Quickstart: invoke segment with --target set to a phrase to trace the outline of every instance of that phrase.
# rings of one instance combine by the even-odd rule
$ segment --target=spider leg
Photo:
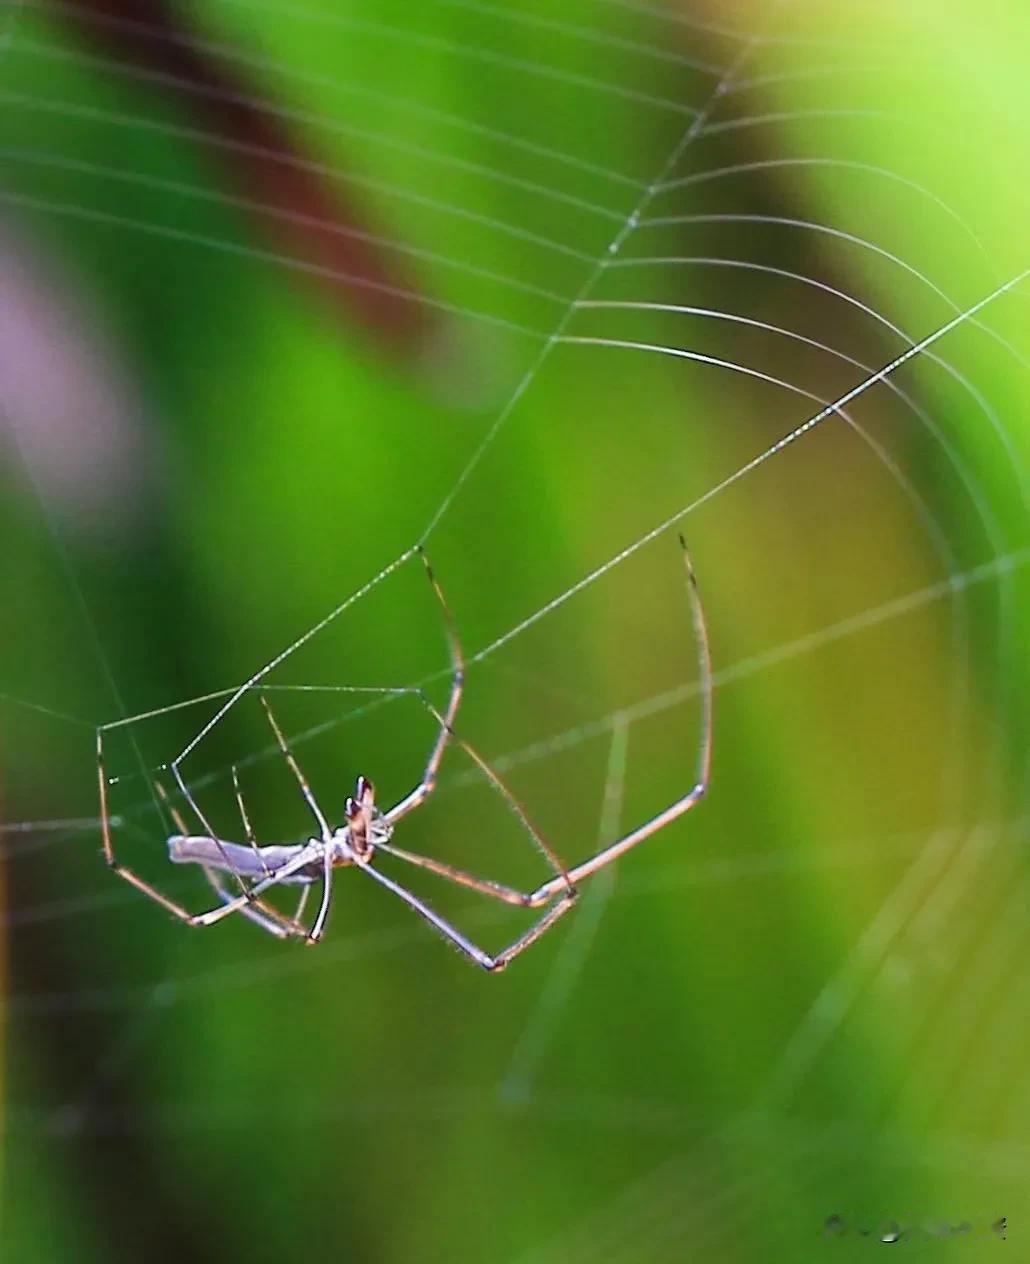
[[[357,867],[405,902],[449,942],[474,962],[489,972],[500,972],[515,958],[539,938],[563,915],[571,908],[577,897],[576,889],[570,886],[540,917],[528,930],[496,955],[490,955],[469,939],[425,902],[408,890],[368,864]]]
[[[120,877],[185,923],[192,923],[193,917],[185,908],[162,893],[118,860],[115,854],[111,835],[110,818],[107,792],[108,784],[104,766],[103,737],[102,729],[97,729],[96,746],[102,841],[105,862]]]
[[[535,892],[523,894],[501,884],[493,883],[426,857],[415,859],[412,853],[396,852],[415,864],[419,864],[455,881],[506,901],[535,907],[548,903],[562,891],[571,892],[574,888],[573,879],[563,863],[532,822],[523,806],[484,758],[463,738],[448,727],[449,736],[472,760],[503,798],[554,872],[554,877]],[[447,720],[419,690],[419,698],[441,726],[446,726]]]
[[[294,933],[302,936],[305,932],[300,924],[311,892],[313,888],[313,884],[307,884],[301,887],[301,894],[296,908],[293,915],[292,921],[294,928]]]
[[[297,781],[304,799],[318,824],[324,841],[329,841],[333,833],[324,814],[318,804],[308,782],[294,756],[264,694],[260,694],[260,700],[281,751]]]
[[[98,730],[97,739],[98,776],[104,856],[107,863],[115,873],[188,925],[197,925],[197,918],[181,905],[172,900],[118,861],[114,853],[110,829],[110,819],[107,795],[107,781],[104,767],[102,733]],[[244,907],[241,911],[268,932],[282,938],[293,932],[287,929],[288,923],[275,911],[259,901],[259,908]],[[203,873],[223,903],[234,898],[221,884],[212,870],[206,867]],[[178,828],[185,833],[185,822],[169,800],[163,786],[155,780],[154,784],[162,800],[169,809]]]
[[[411,863],[430,870],[457,883],[512,904],[525,905],[547,903],[562,889],[573,891],[562,863],[529,819],[524,809],[507,787],[474,748],[455,733],[453,726],[461,701],[464,678],[464,656],[452,614],[424,550],[419,545],[418,552],[423,561],[428,579],[441,608],[452,661],[452,682],[446,710],[442,713],[430,702],[421,689],[413,690],[438,724],[438,733],[419,784],[395,806],[385,813],[385,821],[392,826],[425,801],[435,788],[440,765],[449,740],[454,740],[469,756],[505,799],[555,873],[555,890],[538,899],[502,884],[483,879],[447,864],[385,845],[383,849]]]
[[[259,861],[266,877],[271,876],[272,871],[267,864],[258,846],[244,801],[239,781],[237,767],[233,765],[231,771],[235,796],[247,840],[255,856]],[[288,934],[302,934],[299,923],[304,911],[311,889],[310,885],[304,885],[302,889],[292,920],[293,928]],[[278,909],[273,909],[274,915],[279,918],[283,916]],[[246,915],[248,910],[246,908],[241,911]],[[257,921],[257,916],[250,919]]]
[[[282,939],[299,933],[295,923],[267,902],[256,899],[240,908],[242,915],[267,931]],[[188,832],[185,820],[177,808],[171,801],[163,784],[155,779],[153,783],[180,834],[186,836]],[[235,898],[210,865],[202,865],[202,869],[209,884],[224,905]],[[231,858],[222,840],[212,836],[211,840],[225,861],[226,871],[232,873],[235,878],[241,893],[246,894],[249,890],[243,877],[231,863]],[[249,828],[249,821],[240,799],[241,812],[251,844],[259,858],[262,870],[267,878],[272,872],[255,846]],[[235,767],[233,777],[238,790]]]
[[[385,852],[415,866],[426,869],[457,884],[517,906],[526,907],[531,906],[532,899],[531,895],[495,881],[482,878],[444,862],[399,848],[390,843],[378,842],[375,850]]]
[[[300,933],[298,927],[264,902],[256,899],[253,904],[245,905],[239,909],[240,914],[277,938],[286,939]],[[223,885],[215,871],[204,867],[203,871],[208,882],[224,904],[234,899],[233,893]]]
[[[231,873],[241,895],[248,896],[250,890],[244,878],[231,864],[218,835],[188,788],[176,761],[171,767],[176,782],[185,799],[206,832],[222,854],[226,870]],[[245,917],[267,930],[267,919],[278,922],[285,930],[289,921],[276,909],[264,902],[258,902],[261,914],[251,911],[250,900],[240,908]],[[155,780],[154,784],[180,833],[186,836],[189,832],[182,816],[171,802],[162,784]],[[222,882],[214,879],[206,866],[204,870],[208,882],[225,905],[229,896]],[[249,831],[249,820],[238,794],[238,802],[245,827]],[[238,785],[234,766],[233,771],[234,784]]]
[[[182,775],[178,762],[174,762],[169,766],[174,777],[176,784],[184,799],[191,809],[205,831],[206,835],[217,841],[218,834],[209,821],[192,794]],[[160,783],[155,781],[155,785],[177,824],[184,834],[189,832],[181,824],[181,816],[175,812],[166,793]],[[241,891],[246,891],[246,886],[242,879],[237,875],[236,879]]]
[[[713,686],[710,650],[706,621],[693,566],[682,535],[680,541],[685,562],[698,662],[702,714],[695,782],[688,792],[644,823],[586,860],[570,868],[564,880],[576,882],[596,872],[695,807],[709,791],[712,748]],[[531,904],[545,903],[561,891],[562,881],[556,878],[548,881],[531,894]]]
[[[257,845],[252,826],[245,806],[239,781],[237,767],[233,764],[231,771],[235,797],[247,840],[256,858],[259,862],[266,877],[272,872],[265,862]],[[180,834],[184,832],[177,818],[176,823],[180,830]]]
[[[454,620],[428,559],[421,546],[417,546],[417,551],[423,562],[429,582],[441,608],[452,664],[451,689],[443,719],[436,713],[440,728],[427,762],[419,785],[385,814],[388,824],[392,825],[422,804],[435,788],[438,772],[448,741],[453,734],[452,726],[461,702],[464,678],[464,656]],[[416,690],[420,698],[425,702],[422,692]]]
[[[321,904],[315,922],[307,936],[307,942],[311,945],[317,944],[323,935],[329,911],[332,891],[332,863],[330,850],[325,849],[323,860],[323,891]]]
[[[258,896],[271,887],[282,883],[293,874],[309,866],[315,861],[324,862],[325,850],[320,842],[313,842],[300,848],[292,859],[273,872],[270,876],[259,881],[248,891],[224,904],[220,908],[195,916],[190,919],[194,925],[209,926],[255,902]]]

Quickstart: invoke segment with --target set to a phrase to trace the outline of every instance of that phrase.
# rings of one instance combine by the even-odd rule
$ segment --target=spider
[[[119,876],[191,927],[211,926],[237,911],[277,938],[302,937],[316,945],[325,931],[331,900],[334,869],[349,867],[358,870],[397,896],[470,960],[489,972],[501,971],[568,911],[577,898],[577,884],[693,808],[706,794],[710,778],[712,738],[712,677],[706,622],[690,558],[681,536],[697,650],[702,708],[697,770],[693,786],[672,804],[606,847],[569,869],[562,863],[496,773],[453,729],[463,690],[464,660],[457,630],[442,591],[423,549],[417,548],[440,609],[451,657],[451,684],[446,710],[442,713],[416,688],[384,691],[416,694],[440,727],[418,785],[385,812],[376,803],[373,782],[361,775],[345,807],[345,823],[334,829],[320,807],[264,694],[259,697],[277,744],[318,827],[318,835],[294,845],[257,845],[234,767],[231,776],[247,845],[221,839],[201,811],[174,764],[173,769],[180,790],[205,832],[193,835],[160,782],[154,784],[178,831],[168,838],[169,858],[176,863],[198,863],[220,901],[209,911],[194,915],[119,861],[113,848],[101,730],[97,735],[97,759],[104,858]],[[392,844],[396,824],[422,804],[433,791],[448,742],[461,746],[505,799],[551,867],[553,876],[527,893]],[[494,956],[486,952],[419,897],[375,867],[379,851],[507,904],[544,910],[530,928]],[[271,887],[301,886],[300,897],[292,918],[261,898]],[[309,894],[316,884],[322,885],[320,908],[309,930],[300,925]],[[239,890],[227,886],[222,874],[228,874]]]

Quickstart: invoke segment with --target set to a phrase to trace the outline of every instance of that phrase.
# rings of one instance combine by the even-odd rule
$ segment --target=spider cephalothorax
[[[393,828],[375,803],[374,784],[363,776],[358,776],[354,797],[349,797],[345,804],[346,828],[346,844],[359,862],[363,863],[372,859],[377,845],[389,841],[393,833]],[[349,857],[338,862],[344,864],[352,862]]]

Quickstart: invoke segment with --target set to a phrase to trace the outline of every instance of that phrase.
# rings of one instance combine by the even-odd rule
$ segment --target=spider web
[[[1002,25],[974,37],[968,12],[848,15],[797,3],[726,18],[605,0],[561,10],[469,2],[336,9],[222,0],[179,14],[188,49],[234,76],[213,84],[140,53],[169,39],[146,11],[22,3],[3,10],[5,332],[3,385],[7,589],[30,596],[5,638],[3,790],[7,936],[5,1230],[24,1258],[103,1258],[110,1233],[128,1258],[202,1258],[271,1243],[293,1254],[314,1218],[322,1245],[373,1259],[495,1258],[523,1259],[812,1258],[831,1213],[843,1217],[842,1250],[898,1221],[928,1250],[948,1225],[988,1257],[1025,1191],[1025,747],[1022,738],[1027,482],[1019,404],[1027,402],[1026,272],[1013,179],[1027,113],[1001,112],[984,79],[1005,73]],[[424,545],[446,590],[471,664],[460,724],[573,862],[681,794],[694,762],[699,699],[675,532],[687,534],[711,624],[717,684],[714,795],[702,808],[587,884],[575,914],[499,981],[484,981],[405,914],[340,882],[329,940],[313,955],[268,942],[247,925],[188,935],[99,864],[92,739],[106,725],[119,853],[168,891],[203,902],[202,887],[162,863],[167,824],[149,782],[178,767],[231,838],[235,765],[263,839],[304,836],[303,809],[260,720],[254,686],[267,689],[318,792],[338,805],[361,770],[394,799],[417,781],[433,731],[404,699],[352,693],[354,686],[446,685],[445,642],[412,549]],[[509,881],[533,872],[524,839],[472,767],[457,757],[404,840]],[[320,215],[226,178],[253,159],[318,179],[366,212],[327,235],[370,248],[380,270],[311,248]],[[301,160],[198,125],[198,101],[258,104],[301,144]],[[446,892],[441,903],[479,941],[501,942],[509,912]],[[347,1175],[360,1164],[362,1195],[310,1201],[311,1167]],[[28,1191],[43,1182],[68,1213],[47,1230]],[[39,347],[60,360],[67,397],[47,395]],[[959,31],[970,41],[957,83],[945,81]],[[101,320],[90,287],[119,297]],[[154,569],[178,605],[136,577]],[[58,321],[47,290],[73,297]],[[125,1181],[149,1192],[125,1210]]]

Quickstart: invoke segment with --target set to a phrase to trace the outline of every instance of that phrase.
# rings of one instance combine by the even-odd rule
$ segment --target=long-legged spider
[[[247,845],[222,840],[212,828],[174,765],[177,784],[206,833],[192,834],[160,783],[154,783],[179,832],[167,840],[172,862],[199,864],[220,901],[209,911],[193,915],[118,860],[113,849],[101,730],[96,737],[104,856],[109,866],[130,884],[190,926],[210,926],[237,911],[277,937],[305,936],[310,945],[322,939],[331,903],[333,870],[342,867],[355,867],[400,898],[468,958],[490,972],[502,970],[572,907],[577,895],[576,882],[602,868],[694,807],[708,791],[712,743],[712,678],[706,622],[690,558],[681,537],[697,648],[702,714],[696,777],[689,791],[642,824],[573,867],[565,867],[501,780],[471,746],[455,733],[453,726],[463,693],[464,662],[460,641],[446,601],[423,550],[418,549],[441,611],[452,659],[451,689],[445,712],[438,711],[419,689],[387,690],[392,693],[414,693],[436,719],[439,730],[418,785],[385,812],[376,805],[373,784],[362,775],[346,805],[346,824],[331,828],[263,693],[260,699],[280,750],[319,829],[319,835],[295,845],[257,845],[234,768],[231,775]],[[447,743],[459,744],[507,801],[553,870],[553,876],[532,891],[525,892],[391,844],[397,822],[425,802],[434,789]],[[495,955],[488,954],[424,901],[375,867],[374,860],[379,851],[507,904],[545,910],[530,928]],[[292,918],[260,897],[271,888],[286,884],[303,888]],[[309,930],[299,924],[314,884],[322,883],[321,904]],[[229,874],[239,891],[227,887],[222,875]]]

